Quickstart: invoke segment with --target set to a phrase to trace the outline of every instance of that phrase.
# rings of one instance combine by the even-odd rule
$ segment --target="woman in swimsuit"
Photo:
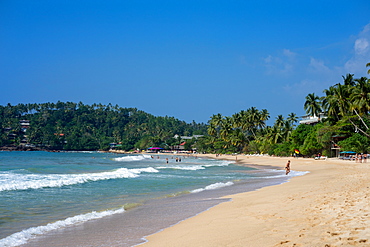
[[[286,175],[288,175],[290,171],[290,160],[288,160],[288,161],[285,168],[286,172]]]

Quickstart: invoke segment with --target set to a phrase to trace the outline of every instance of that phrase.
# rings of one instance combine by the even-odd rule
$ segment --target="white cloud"
[[[283,49],[278,56],[274,56],[270,55],[264,58],[265,65],[268,74],[272,74],[287,75],[291,74],[293,71],[295,62],[294,60],[297,54],[287,49]]]
[[[360,38],[355,41],[355,45],[354,47],[356,54],[359,54],[360,55],[365,53],[365,55],[369,47],[369,42],[364,38]]]
[[[345,73],[354,73],[355,75],[359,73],[360,75],[358,76],[364,75],[366,72],[366,64],[370,62],[370,23],[364,27],[362,31],[358,34],[354,43],[353,50],[354,48],[353,56],[345,63],[344,67]]]
[[[287,85],[284,86],[284,91],[289,94],[299,98],[305,96],[309,93],[315,92],[313,93],[320,95],[322,92],[322,82],[317,81],[315,80],[305,79],[293,84]]]
[[[283,55],[291,59],[294,59],[295,58],[297,54],[287,49],[284,49],[283,51]]]
[[[309,67],[311,71],[321,73],[326,73],[330,72],[330,69],[325,65],[323,61],[313,58],[311,58],[310,61]]]

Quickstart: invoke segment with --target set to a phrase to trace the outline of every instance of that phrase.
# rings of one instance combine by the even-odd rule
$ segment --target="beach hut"
[[[346,159],[351,160],[352,157],[351,156],[357,153],[353,151],[341,151],[340,154],[344,156],[339,157],[342,159]]]

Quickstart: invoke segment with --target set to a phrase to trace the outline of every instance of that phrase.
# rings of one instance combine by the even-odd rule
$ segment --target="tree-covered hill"
[[[113,106],[111,104],[105,105],[100,104],[86,105],[82,103],[64,102],[59,101],[55,103],[29,104],[24,104],[0,106],[0,146],[17,146],[21,145],[29,147],[39,147],[51,149],[70,150],[107,150],[110,143],[117,143],[120,149],[129,150],[135,148],[144,149],[150,146],[161,146],[165,147],[177,144],[178,140],[173,138],[176,134],[180,136],[189,136],[207,133],[207,128],[205,124],[191,123],[187,123],[171,117],[157,117],[135,108],[122,108],[117,105]]]

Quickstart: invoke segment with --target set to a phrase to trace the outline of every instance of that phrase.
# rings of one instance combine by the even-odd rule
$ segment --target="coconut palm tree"
[[[298,118],[295,113],[290,113],[288,116],[287,120],[291,125],[292,123],[292,125],[298,121]]]
[[[348,115],[350,107],[349,94],[350,96],[350,87],[346,86],[348,85],[337,84],[337,86],[335,92],[335,100],[337,100],[338,104],[339,111],[339,115],[340,115],[343,117]]]
[[[353,78],[354,74],[347,74],[346,76],[342,76],[344,83],[344,85],[350,86],[354,86],[355,85],[354,76]]]
[[[222,120],[220,128],[220,136],[223,140],[227,141],[227,139],[230,134],[232,130],[232,122],[231,117],[226,117]]]
[[[370,67],[370,63],[368,63],[367,62],[366,67]],[[369,74],[370,74],[370,69],[366,72]]]
[[[319,115],[322,111],[320,98],[316,95],[313,93],[306,95],[306,101],[304,105],[304,108],[307,114],[311,116],[318,116],[319,118]]]
[[[219,112],[217,115],[213,115],[209,121],[209,123],[208,130],[207,130],[209,135],[213,136],[217,135],[218,131],[218,130],[223,119],[223,117]]]
[[[276,117],[275,124],[273,124],[279,128],[282,128],[284,125],[284,121],[285,123],[284,117],[281,115],[279,115]]]
[[[282,136],[284,139],[284,141],[289,141],[289,139],[293,131],[293,123],[292,125],[291,121],[287,120],[284,122],[284,126],[282,132]]]
[[[362,77],[359,79],[355,79],[356,85],[353,89],[350,96],[350,100],[352,104],[352,107],[357,110],[360,115],[367,115],[370,110],[370,83],[369,83],[367,78],[366,77]]]

